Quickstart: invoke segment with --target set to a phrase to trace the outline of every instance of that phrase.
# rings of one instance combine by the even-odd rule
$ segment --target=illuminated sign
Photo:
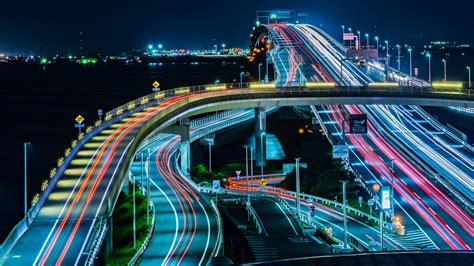
[[[382,210],[390,210],[391,208],[391,191],[389,186],[383,186],[381,190],[381,198]]]
[[[348,158],[349,156],[349,150],[347,145],[334,145],[333,148],[333,159],[337,159]]]
[[[349,129],[349,133],[354,134],[358,134],[367,133],[367,115],[365,114],[351,114],[349,117],[349,124],[350,128]]]

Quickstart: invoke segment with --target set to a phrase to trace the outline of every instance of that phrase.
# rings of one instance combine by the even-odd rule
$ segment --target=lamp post
[[[359,31],[357,31],[358,37],[358,44],[360,50],[360,44],[361,36],[361,32]]]
[[[366,48],[368,52],[369,49],[369,34],[367,33],[365,34],[367,47]]]
[[[261,159],[260,163],[261,165],[261,174],[263,177],[263,172],[264,168],[263,164],[264,160],[264,152],[263,137],[265,136],[265,132],[262,132],[260,135],[261,156],[260,160]]]
[[[346,183],[349,181],[345,180],[343,181],[339,180],[342,184],[343,202],[343,212],[344,236],[344,248],[348,248],[347,239],[347,222],[346,203]]]
[[[27,151],[28,145],[32,144],[29,142],[24,142],[24,215],[26,219],[28,209],[27,200],[28,196],[27,198]]]
[[[248,145],[244,146],[245,150],[245,154],[246,170],[246,187],[247,197],[247,201],[249,201],[249,193],[248,195],[249,189],[249,184],[248,173],[249,175],[248,170],[248,146],[246,146]]]
[[[133,193],[132,197],[133,203],[133,248],[135,254],[136,246],[136,205],[135,194],[136,180],[134,175],[132,175],[133,179],[133,189],[132,193]]]
[[[374,36],[376,37],[374,38],[376,42],[377,56],[377,60],[378,62],[378,57],[379,43],[379,37],[378,36]]]
[[[447,81],[447,63],[446,59],[442,59],[442,60],[444,67],[444,77],[443,81]]]
[[[209,163],[209,172],[212,172],[212,153],[211,142],[210,140],[206,141],[208,142],[208,147]]]
[[[466,68],[468,71],[468,88],[471,88],[471,68],[472,67],[468,66]]]
[[[389,55],[389,43],[386,39],[384,42],[386,46],[386,56],[388,59]]]
[[[262,82],[261,75],[261,69],[262,63],[259,63],[258,68],[258,72],[259,80],[260,84]]]
[[[253,146],[250,146],[250,173],[251,179],[253,182]]]
[[[401,55],[400,49],[400,45],[397,44],[396,46],[398,51],[398,58],[397,56],[398,60],[397,59],[398,63],[398,71],[400,74],[401,67],[401,63],[400,59]]]
[[[353,47],[352,46],[352,39],[348,42],[350,43],[349,48]],[[348,29],[349,33],[352,33],[352,29],[350,26]]]
[[[240,75],[240,88],[242,88],[243,84],[242,85],[244,72],[241,72]]]
[[[342,30],[343,42],[343,46],[345,44],[344,41],[345,43],[344,39],[345,27],[344,25],[341,26]]]
[[[428,80],[431,84],[431,54],[429,53],[427,53],[426,56],[428,59],[428,72],[429,78],[428,76]]]
[[[394,202],[393,198],[394,188],[393,183],[395,171],[394,173],[394,162],[396,159],[394,158],[390,160],[391,162],[391,207],[392,217],[394,217]]]
[[[411,77],[412,75],[412,48],[408,48],[409,56],[409,62],[410,70],[409,72]]]
[[[297,214],[298,224],[300,221],[300,210],[301,206],[300,199],[300,173],[299,164],[300,158],[295,158],[296,162],[295,166],[296,178],[296,198],[297,210]]]

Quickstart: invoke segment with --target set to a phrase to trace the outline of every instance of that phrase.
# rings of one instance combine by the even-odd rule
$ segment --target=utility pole
[[[346,203],[346,183],[349,181],[345,180],[344,181],[340,181],[342,184],[343,203],[343,219],[344,227],[344,248],[348,248],[347,231],[347,222]]]
[[[26,218],[28,210],[27,198],[27,148],[30,143],[31,142],[25,142],[24,145],[24,217]]]
[[[296,196],[297,210],[298,224],[300,221],[300,207],[301,209],[300,202],[300,175],[299,166],[300,158],[295,158],[296,162],[295,168],[296,174]]]
[[[132,197],[133,201],[133,246],[134,252],[135,254],[136,246],[136,209],[135,192],[136,182],[135,177],[136,176],[132,175],[133,179],[133,193]]]
[[[147,179],[147,225],[149,225],[149,220],[150,202],[150,177],[149,173],[150,169],[150,167],[148,164]],[[150,161],[150,148],[148,148],[148,161]]]

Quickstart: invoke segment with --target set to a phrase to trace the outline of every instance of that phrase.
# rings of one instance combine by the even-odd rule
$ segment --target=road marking
[[[122,161],[124,156],[128,150],[135,138],[133,138],[126,147],[119,160],[110,179],[102,198],[93,220],[87,234],[78,256],[76,260],[74,265],[77,265],[79,261],[80,257],[81,257],[87,243],[87,241],[97,220],[97,217],[102,207],[105,198],[115,177],[115,175]]]
[[[277,206],[285,216],[291,226],[294,231],[297,236],[298,234],[298,233],[296,229],[290,219],[286,213],[276,201],[275,203]]]
[[[49,239],[51,236],[59,221],[59,220],[77,187],[79,183],[82,179],[85,173],[89,167],[92,161],[95,157],[98,152],[101,148],[103,146],[104,142],[97,148],[97,149],[93,155],[91,157],[88,163],[84,169],[81,175],[76,182],[76,183],[74,187],[70,193],[62,209],[49,233],[38,254],[34,262],[33,261],[33,265],[36,265],[40,256],[43,252],[46,245],[49,241]]]

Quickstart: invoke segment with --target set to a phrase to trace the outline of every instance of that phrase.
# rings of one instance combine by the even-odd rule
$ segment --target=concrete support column
[[[189,135],[189,131],[188,129],[188,134],[184,136],[181,136],[181,140],[180,153],[181,158],[180,165],[182,173],[189,177],[190,173],[191,161],[190,140]],[[188,128],[189,130],[189,125]]]
[[[263,171],[263,168],[266,164],[266,115],[265,108],[258,107],[260,108],[255,108],[255,139],[256,165],[260,167]]]

